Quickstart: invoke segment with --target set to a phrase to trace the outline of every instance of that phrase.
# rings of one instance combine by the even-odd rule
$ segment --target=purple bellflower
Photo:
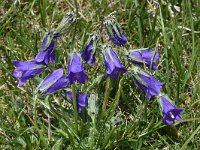
[[[83,107],[87,107],[88,105],[88,94],[84,94],[80,92],[76,92],[77,107],[77,111],[80,112],[81,112],[82,108]],[[65,91],[66,95],[72,100],[73,100],[73,96],[71,91]]]
[[[115,19],[110,19],[105,21],[106,30],[110,40],[115,44],[118,46],[124,46],[127,41],[127,38],[126,37],[122,32],[119,25]]]
[[[40,84],[39,88],[40,92],[41,90],[43,94],[49,94],[53,93],[53,92],[64,88],[68,86],[69,82],[68,78],[67,77],[63,75],[63,71],[60,67],[60,69],[58,69],[54,71],[53,72],[53,73],[46,77],[44,81]]]
[[[150,100],[152,96],[156,96],[160,94],[161,90],[161,86],[165,84],[164,83],[157,80],[152,76],[148,73],[136,67],[137,69],[137,71],[134,71],[134,80],[135,82],[139,87],[145,95],[147,95],[148,102]]]
[[[95,56],[98,43],[98,38],[96,34],[95,34],[91,36],[90,37],[85,46],[84,47],[84,48],[81,54],[82,59],[86,61],[88,63],[86,64],[91,64],[91,62],[94,66],[95,64]]]
[[[84,84],[85,84],[87,78],[87,74],[85,73],[83,63],[81,57],[75,52],[73,52],[73,54],[69,56],[68,61],[68,76],[70,84],[72,84],[77,81],[78,82]]]
[[[127,71],[124,66],[120,63],[120,60],[115,52],[112,48],[113,47],[109,46],[105,45],[104,48],[104,61],[107,74],[109,76],[114,79],[116,79],[119,75],[127,72]]]
[[[48,64],[51,60],[51,62],[56,63],[55,60],[55,52],[56,40],[59,36],[59,34],[54,34],[48,33],[45,37],[42,44],[41,49],[41,50],[36,56],[35,60],[40,63],[43,63]]]
[[[36,59],[37,62],[42,62],[46,64],[48,64],[50,61],[54,63],[54,64],[56,63],[55,58],[55,52],[56,42],[57,38],[68,32],[66,31],[71,29],[69,28],[76,20],[75,16],[73,12],[68,12],[63,18],[59,25],[54,33],[48,33],[45,37],[42,44],[41,49],[41,51],[37,54],[35,59]]]
[[[184,109],[180,108],[178,108],[169,101],[171,101],[168,97],[167,95],[163,95],[158,99],[159,101],[160,106],[163,116],[163,122],[168,123],[166,124],[171,125],[173,124],[175,120],[182,120],[181,115],[181,114]]]
[[[46,65],[45,65],[41,63],[39,63],[34,60],[24,62],[15,60],[13,60],[13,62],[16,67],[13,74],[16,79],[17,77],[18,81],[19,79],[18,86],[22,86],[28,79],[32,78],[37,75],[41,73],[42,71],[46,69]]]
[[[129,53],[128,57],[131,62],[135,64],[141,65],[145,64],[149,69],[153,68],[151,69],[155,70],[157,69],[156,65],[156,61],[157,61],[159,57],[159,53],[153,51],[145,50],[137,50],[139,51],[135,51],[129,52]]]

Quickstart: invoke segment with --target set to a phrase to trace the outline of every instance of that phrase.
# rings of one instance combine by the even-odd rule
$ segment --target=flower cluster
[[[164,84],[165,83],[161,82],[145,71],[140,68],[136,66],[134,66],[132,70],[133,74],[133,79],[135,83],[142,91],[146,96],[148,101],[153,97],[155,97],[157,101],[160,105],[160,109],[162,112],[163,118],[163,122],[167,123],[168,125],[172,125],[174,122],[174,120],[181,120],[181,112],[184,110],[181,108],[176,108],[175,105],[172,104],[171,101],[165,93],[165,96],[159,96],[164,94],[162,94],[162,90],[161,88]],[[149,65],[149,61],[152,60],[153,62],[154,68],[156,68],[155,63],[155,62],[158,58],[158,53],[154,53],[154,58],[152,54],[154,52],[150,51],[142,50],[144,51],[142,52],[138,51],[131,52],[128,54],[132,55],[127,57],[132,58],[134,57],[134,59],[130,59],[130,61],[135,63],[136,64],[140,64],[140,61],[141,60],[145,61],[142,63],[146,63],[148,67]],[[145,59],[142,57],[140,57],[141,55],[138,57],[138,53],[143,54],[143,53],[148,54],[150,55]],[[139,59],[135,59],[136,57],[141,58]]]
[[[54,33],[49,32],[44,38],[41,46],[40,51],[36,56],[34,60],[23,62],[15,60],[12,62],[14,63],[16,67],[13,74],[19,81],[18,85],[21,86],[28,80],[43,72],[45,69],[49,68],[49,63],[51,62],[55,64],[56,62],[56,43],[59,37],[60,37],[66,33],[70,26],[76,22],[76,19],[73,12],[70,12],[66,14]],[[39,85],[39,90],[44,94],[50,94],[54,92],[65,88],[70,84],[74,84],[74,82],[79,82],[84,84],[86,82],[87,76],[84,70],[83,64],[80,55],[75,52],[68,57],[68,76],[64,75],[63,72],[64,72],[62,68],[55,70],[49,75],[45,78],[43,82]],[[82,94],[78,92],[78,96],[77,100],[78,106],[78,111],[80,112],[82,107],[88,106],[87,105],[87,94]],[[70,97],[68,92],[65,92],[67,96],[69,96],[72,100],[72,96]]]
[[[88,77],[84,69],[84,65],[83,60],[88,64],[92,64],[96,66],[96,58],[97,53],[101,54],[104,62],[106,77],[109,77],[113,79],[117,79],[120,75],[124,75],[129,74],[133,78],[133,82],[141,89],[143,93],[147,98],[148,102],[154,97],[160,105],[160,109],[162,112],[163,117],[163,121],[169,125],[173,124],[175,120],[181,120],[181,113],[183,109],[175,107],[170,100],[167,95],[162,93],[162,87],[164,83],[158,80],[149,73],[141,68],[141,66],[146,67],[151,70],[157,70],[156,63],[159,57],[159,53],[156,51],[145,49],[143,49],[126,52],[125,61],[132,62],[126,64],[133,64],[131,69],[124,65],[122,63],[116,52],[112,46],[108,44],[104,44],[97,33],[90,35],[88,40],[85,44],[81,53],[74,51],[68,56],[68,62],[66,67],[68,68],[68,75],[64,75],[64,72],[62,68],[55,70],[49,75],[45,78],[43,82],[39,85],[39,90],[44,94],[50,94],[58,90],[62,90],[69,99],[72,100],[73,96],[72,92],[65,89],[70,84],[75,84],[76,81],[82,84],[85,84]],[[14,75],[19,81],[19,86],[21,86],[29,79],[39,74],[47,68],[49,67],[50,62],[56,63],[55,57],[56,53],[56,43],[59,37],[63,35],[66,31],[76,20],[73,13],[68,13],[66,17],[62,20],[55,33],[48,33],[45,37],[43,41],[41,46],[41,50],[36,56],[34,60],[29,61],[25,62],[17,61],[13,61],[16,67],[14,71]],[[104,24],[107,35],[111,42],[117,46],[121,47],[125,45],[128,41],[126,37],[123,33],[120,27],[115,18],[111,15],[107,16],[109,17],[105,17]],[[77,111],[81,112],[82,108],[88,106],[88,94],[84,94],[77,90],[76,94],[77,106]],[[76,103],[74,105],[76,108]]]

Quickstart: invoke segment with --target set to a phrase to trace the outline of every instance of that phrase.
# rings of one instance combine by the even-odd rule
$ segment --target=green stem
[[[106,108],[110,93],[110,77],[108,77],[106,83],[106,85],[104,97],[102,108],[101,116],[103,116],[105,112]]]
[[[109,119],[111,119],[114,114],[119,102],[120,94],[121,96],[121,91],[123,83],[123,79],[121,79],[119,83],[119,86],[116,94],[115,97],[114,101],[113,101],[109,111]]]
[[[169,59],[167,47],[166,49],[165,47],[164,51],[166,59],[165,58],[166,66],[166,79],[165,80],[166,84],[165,84],[168,94],[169,92],[169,79],[170,75],[169,66],[169,60],[168,62]],[[166,32],[165,30],[164,21],[162,17],[162,12],[161,7],[159,7],[160,13],[160,21],[162,29],[164,41],[164,44],[167,45],[167,41]]]
[[[34,118],[33,119],[36,124],[37,122],[36,110],[37,98],[37,94],[35,94],[34,97],[34,117],[33,115]]]
[[[36,109],[37,101],[37,91],[35,91],[34,96],[34,110],[33,114],[34,112],[33,118],[33,122],[34,126],[38,133],[42,142],[47,150],[49,149],[48,144],[43,135],[43,134],[39,128],[37,122],[37,113]]]
[[[77,0],[74,0],[75,8],[76,12],[75,12],[77,16],[78,14],[78,5]]]
[[[137,10],[137,15],[138,15],[137,19],[137,23],[139,32],[139,36],[140,46],[143,46],[143,40],[142,36],[143,38],[142,28],[142,24],[140,14],[140,10]],[[139,5],[137,0],[135,0],[135,4],[137,8]]]
[[[73,100],[74,114],[74,121],[75,125],[74,123],[75,133],[78,134],[78,118],[77,105],[76,93],[75,84],[72,84],[72,90]]]
[[[74,0],[75,8],[76,20],[77,22],[78,14],[78,5],[77,0]],[[74,42],[77,29],[77,23],[76,21],[75,26],[74,33],[72,39],[73,44]]]

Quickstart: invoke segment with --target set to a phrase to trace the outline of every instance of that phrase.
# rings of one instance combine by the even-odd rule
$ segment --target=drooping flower
[[[44,94],[49,94],[61,89],[62,89],[68,86],[69,82],[68,78],[67,77],[63,75],[63,71],[60,67],[60,69],[58,69],[54,71],[53,72],[53,73],[46,77],[44,81],[43,81],[39,87],[39,90]]]
[[[82,59],[86,61],[88,63],[86,64],[91,64],[91,62],[94,66],[95,64],[95,56],[98,43],[98,37],[95,33],[94,35],[91,35],[89,39],[84,47],[84,48],[81,54]]]
[[[166,124],[171,125],[173,124],[175,120],[182,120],[181,114],[184,109],[180,108],[178,108],[173,104],[169,101],[171,101],[167,95],[163,95],[159,98],[158,99],[160,106],[163,116],[163,122],[168,123]]]
[[[74,24],[76,21],[77,20],[76,17],[75,13],[70,11],[70,12],[67,13],[63,18],[56,29],[55,33],[59,33],[61,35],[65,34],[71,29],[70,26]]]
[[[105,23],[106,30],[110,40],[115,44],[118,46],[124,46],[127,41],[127,38],[126,37],[122,32],[119,25],[115,19],[114,18],[110,18],[106,20]]]
[[[140,69],[137,69],[137,71],[134,71],[134,78],[133,78],[135,82],[139,87],[145,95],[147,95],[148,102],[150,100],[152,96],[156,96],[160,94],[161,92],[161,86],[165,84],[164,83],[157,80],[152,76],[148,73]]]
[[[114,79],[116,79],[119,75],[124,73],[127,72],[127,71],[124,66],[120,63],[120,60],[115,52],[112,48],[113,47],[105,45],[104,48],[104,61],[107,74],[109,76]]]
[[[21,86],[29,79],[34,77],[35,76],[39,74],[44,70],[46,69],[46,65],[45,65],[41,63],[36,62],[35,60],[27,61],[24,62],[15,60],[13,62],[16,68],[15,69],[13,74],[19,81],[18,85]]]
[[[69,56],[68,61],[68,76],[70,84],[72,84],[77,81],[78,82],[84,84],[85,84],[85,82],[87,78],[87,74],[85,73],[83,63],[80,56],[75,52],[73,52],[73,54]]]
[[[51,62],[56,63],[55,60],[55,53],[56,39],[60,36],[57,34],[48,33],[45,37],[42,44],[41,49],[41,50],[36,56],[35,60],[40,63],[43,63],[48,64],[51,60]]]
[[[67,30],[71,30],[70,29],[69,27],[76,21],[75,14],[72,12],[68,12],[63,18],[62,20],[58,26],[55,32],[51,33],[48,33],[45,37],[42,44],[40,52],[37,54],[35,60],[38,62],[42,62],[46,64],[48,64],[51,60],[51,62],[56,63],[55,58],[55,50],[57,38],[61,36],[67,32]]]
[[[129,52],[129,53],[128,57],[131,62],[139,65],[144,65],[144,64],[150,69],[156,70],[157,69],[156,65],[156,61],[157,61],[159,57],[159,53],[153,51],[147,50],[139,50],[137,51],[133,51]]]
[[[88,105],[88,94],[84,94],[78,91],[76,93],[77,107],[77,111],[80,112],[81,112],[82,108],[83,107],[87,107]],[[72,100],[73,100],[73,96],[71,91],[65,91],[66,95]]]

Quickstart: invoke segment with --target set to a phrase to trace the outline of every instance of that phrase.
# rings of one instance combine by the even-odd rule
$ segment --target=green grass
[[[158,64],[158,70],[151,73],[160,80],[166,83],[163,90],[168,93],[178,107],[184,108],[183,116],[183,120],[177,122],[172,126],[168,126],[163,123],[157,104],[153,102],[147,103],[145,97],[128,76],[124,76],[123,80],[112,80],[108,84],[104,79],[105,70],[102,62],[102,58],[98,58],[97,67],[87,66],[87,72],[89,76],[88,82],[84,85],[77,84],[75,89],[80,89],[84,92],[88,91],[96,94],[93,98],[94,104],[90,104],[88,111],[84,110],[79,116],[79,126],[78,133],[74,128],[74,118],[72,109],[65,109],[71,106],[63,100],[61,92],[59,91],[52,95],[44,96],[40,94],[36,94],[37,85],[49,74],[49,70],[27,82],[24,87],[17,87],[17,81],[13,76],[14,65],[11,60],[19,60],[26,61],[34,58],[39,51],[43,38],[48,31],[55,29],[67,11],[76,9],[74,1],[33,0],[29,2],[23,0],[14,2],[10,0],[6,1],[0,0],[0,117],[0,149],[53,149],[57,150],[62,149],[136,149],[187,149],[196,150],[200,149],[200,79],[200,62],[199,58],[200,54],[200,2],[197,0],[183,0],[171,1],[172,5],[179,3],[181,11],[176,13],[174,17],[170,15],[168,5],[171,3],[161,4],[155,13],[155,17],[150,16],[147,12],[147,1],[142,2],[138,0],[105,0],[87,1],[77,0],[77,5],[79,13],[79,17],[76,27],[76,34],[74,34],[74,28],[60,40],[57,45],[57,63],[54,68],[62,67],[67,74],[66,59],[67,61],[67,54],[75,48],[80,52],[90,33],[99,29],[99,25],[103,17],[116,10],[117,19],[128,39],[127,49],[152,48],[158,47],[161,57]],[[123,54],[124,48],[119,48],[113,45],[114,49],[118,51],[118,54]],[[103,31],[103,40],[111,43],[106,35],[105,31]],[[108,100],[105,106],[101,107],[104,98]],[[102,109],[103,115],[98,115]]]

